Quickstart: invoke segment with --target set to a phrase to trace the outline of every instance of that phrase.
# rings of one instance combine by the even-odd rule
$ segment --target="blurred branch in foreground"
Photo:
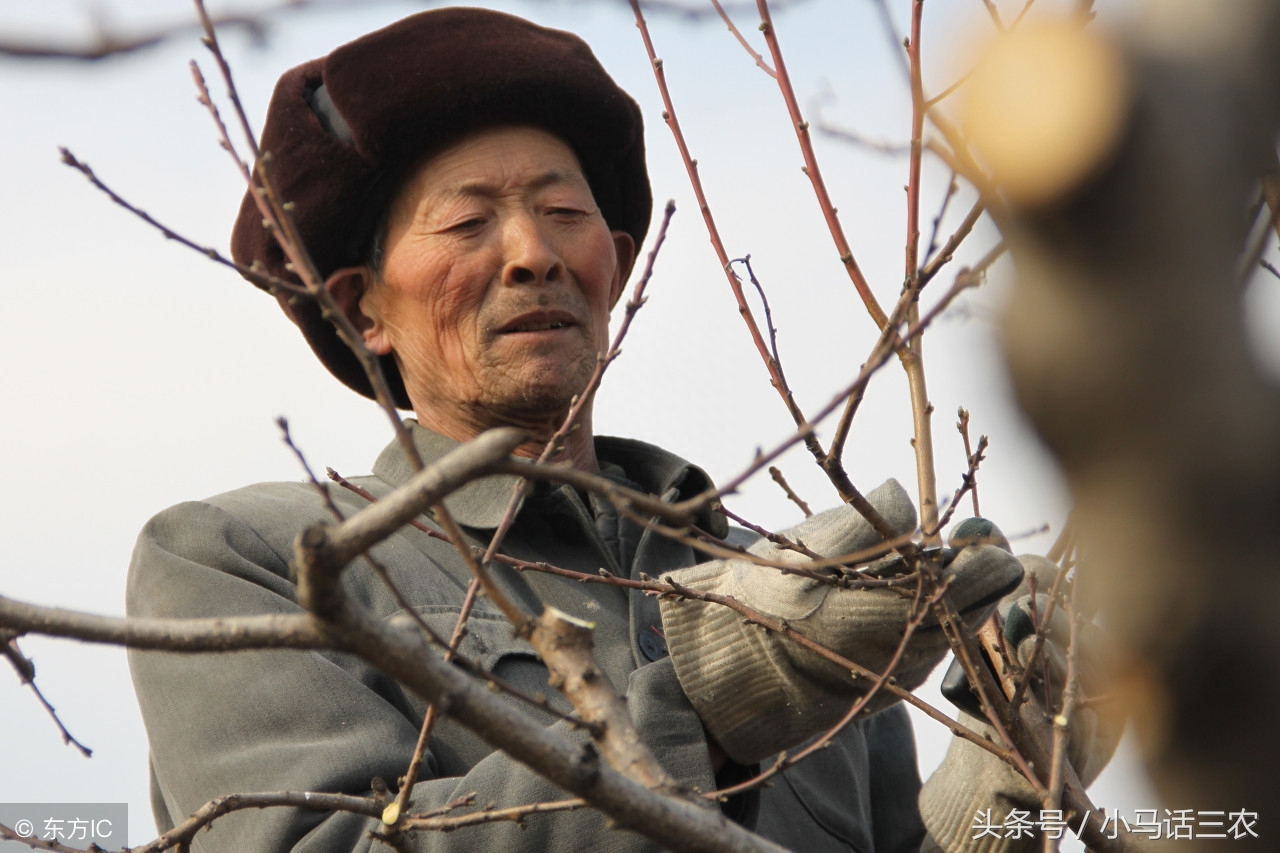
[[[1280,39],[1280,7],[1265,1],[1224,5],[1204,3],[1156,4],[1127,40],[1068,26],[1041,29],[992,49],[970,92],[970,137],[1004,188],[1012,213],[1002,225],[1020,271],[1006,321],[1007,356],[1022,405],[1068,472],[1081,542],[1091,557],[1086,581],[1121,643],[1121,667],[1153,777],[1170,807],[1278,813],[1271,757],[1280,747],[1270,714],[1280,701],[1280,643],[1274,609],[1280,599],[1273,534],[1280,496],[1280,396],[1259,371],[1246,341],[1237,269],[1250,225],[1244,215],[1273,154],[1280,117],[1280,79],[1273,49]]]

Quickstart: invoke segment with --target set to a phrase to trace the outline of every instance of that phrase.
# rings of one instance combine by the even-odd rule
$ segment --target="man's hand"
[[[920,810],[930,837],[922,850],[955,853],[1015,853],[1038,850],[1043,841],[1035,833],[994,835],[975,830],[975,818],[999,828],[1014,809],[1037,815],[1041,805],[1029,783],[1013,767],[967,740],[955,737],[942,764],[926,782],[920,796]],[[1031,672],[1021,716],[1030,725],[1051,726],[1052,714],[1060,711],[1067,678],[1067,653],[1071,631],[1070,618],[1060,599],[1048,621],[1049,591],[1059,570],[1051,561],[1033,554],[1020,557],[1028,578],[999,604],[1004,641],[1016,670]],[[1070,740],[1066,755],[1083,784],[1089,785],[1109,761],[1123,732],[1125,717],[1112,705],[1077,705],[1069,720]],[[1077,689],[1087,696],[1098,695],[1106,669],[1100,628],[1090,623],[1077,624],[1076,651]],[[968,712],[960,715],[962,724],[998,742],[994,729]],[[1046,636],[1039,654],[1032,660],[1038,626]],[[962,700],[956,703],[971,713],[977,709]],[[1037,593],[1033,598],[1029,582],[1034,577]],[[1054,711],[1045,710],[1046,696]]]
[[[710,732],[730,758],[749,765],[801,742],[833,725],[870,684],[811,650],[744,620],[741,614],[721,605],[674,598],[662,601],[665,632],[682,686]],[[738,558],[711,562],[672,573],[672,580],[692,590],[730,596],[770,619],[783,621],[791,628],[872,672],[883,672],[902,643],[906,627],[918,607],[913,588],[845,588]],[[952,602],[971,625],[980,624],[1022,577],[1022,567],[1009,552],[986,543],[963,548],[942,571]],[[840,506],[812,517],[780,534],[824,556],[834,557],[872,548],[884,541],[852,506]],[[926,613],[894,672],[898,685],[911,689],[921,684],[949,646],[934,619]],[[868,495],[868,499],[897,532],[908,536],[916,527],[916,513],[903,487],[891,479]],[[750,547],[750,554],[799,568],[811,558],[761,539]],[[876,566],[877,574],[888,574],[902,565],[892,557]],[[872,708],[884,708],[893,698],[886,693]]]

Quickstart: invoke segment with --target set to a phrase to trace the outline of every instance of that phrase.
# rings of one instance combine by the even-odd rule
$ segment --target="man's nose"
[[[520,213],[509,218],[504,229],[506,260],[504,271],[504,284],[523,284],[557,283],[565,273],[564,263],[533,213]]]

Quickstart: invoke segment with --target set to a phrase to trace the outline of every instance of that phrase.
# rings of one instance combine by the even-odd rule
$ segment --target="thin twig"
[[[240,123],[242,133],[255,160],[261,155],[257,140],[239,98],[238,92],[233,80],[232,72],[218,44],[215,23],[205,9],[204,0],[194,0],[205,35],[203,41],[214,57],[227,87],[227,95],[233,106]]]
[[[652,528],[660,534],[687,544],[712,557],[728,559],[743,559],[760,566],[812,577],[826,583],[847,588],[868,588],[874,586],[893,586],[907,578],[887,580],[876,578],[853,580],[842,576],[818,574],[820,569],[839,568],[844,569],[882,557],[900,543],[894,540],[858,552],[817,560],[803,567],[754,555],[741,548],[701,534],[694,536],[682,532],[688,528],[671,528],[662,526],[653,516],[635,512],[624,499],[606,495],[607,499],[617,503],[622,512],[639,524]],[[636,589],[650,589],[642,584],[604,572],[599,577],[565,569],[543,562],[530,562],[499,553],[493,559],[520,571],[529,570],[543,571],[586,582],[599,582]],[[371,502],[378,500],[373,494],[329,469],[329,478]],[[432,538],[451,544],[450,537],[414,518],[408,523]]]
[[[940,270],[944,266],[952,260],[955,252],[968,236],[986,209],[981,198],[970,210],[960,225],[947,241],[941,250],[929,260],[919,272],[920,286],[927,284]]]
[[[878,678],[878,674],[844,657],[795,630],[784,620],[773,619],[746,605],[734,597],[692,590],[678,583],[671,576],[664,576],[662,580],[670,592],[684,597],[728,607],[741,615],[749,622],[760,626],[815,652],[850,673],[852,679],[873,682]],[[912,705],[956,734],[1007,761],[1012,758],[1012,751],[969,729],[893,682],[888,680],[879,688]]]
[[[889,319],[873,294],[867,281],[855,259],[837,215],[837,210],[830,198],[813,147],[808,123],[802,116],[789,76],[766,0],[757,0],[757,8],[761,17],[760,27],[769,49],[777,75],[777,81],[798,139],[805,165],[803,170],[810,180],[840,259],[854,286],[877,327],[883,330]]]
[[[593,725],[592,737],[607,762],[628,777],[640,782],[647,788],[672,792],[679,786],[651,753],[639,735],[623,699],[604,676],[592,656],[592,638],[594,626],[548,606],[536,617],[524,610],[496,581],[466,543],[461,530],[443,503],[434,506],[434,514],[475,578],[483,592],[511,623],[516,635],[529,641],[550,672],[550,685],[562,692],[583,719]]]
[[[843,589],[862,589],[885,588],[899,591],[916,584],[916,572],[881,578],[845,568],[841,560],[860,561],[871,554],[867,552],[850,557],[826,558],[806,564],[790,564],[773,561],[761,561],[748,551],[713,543],[710,537],[705,538],[658,527],[658,534],[719,559],[738,559],[778,570],[783,573],[811,579]],[[600,584],[617,586],[653,594],[671,595],[668,587],[659,584],[643,572],[639,580],[619,577],[602,568],[595,574],[574,571],[542,562],[516,561],[510,564],[519,571],[533,571],[555,575],[586,584]],[[842,574],[826,574],[804,566],[837,566],[841,567]]]
[[[531,631],[534,617],[509,596],[488,571],[485,564],[475,554],[467,544],[466,539],[456,521],[445,505],[441,501],[432,508],[433,514],[442,527],[447,540],[451,542],[468,567],[483,593],[503,614],[511,624],[516,635],[527,639]]]
[[[756,65],[772,78],[777,79],[777,73],[765,60],[762,55],[753,48],[734,23],[731,18],[718,0],[711,0],[713,6],[730,31],[754,61]]]
[[[784,385],[786,382],[777,343],[777,330],[774,324],[770,305],[766,294],[751,265],[751,256],[749,254],[741,258],[731,260],[730,265],[740,263],[744,265],[747,271],[749,280],[755,288],[760,297],[764,312],[766,327],[768,329],[770,350],[777,365],[779,374],[783,379]]]
[[[439,717],[438,707],[432,702],[427,708],[417,742],[408,767],[401,783],[397,801],[400,813],[405,814],[424,760],[435,724]],[[478,579],[473,578],[469,585],[445,653],[445,662],[452,662],[466,633],[466,623],[478,597],[480,586]]]
[[[1073,516],[1069,514],[1057,538],[1047,553],[1046,558],[1061,565],[1065,568],[1064,562],[1067,556],[1072,550],[1074,546],[1074,533]]]
[[[773,481],[779,485],[784,491],[787,497],[800,508],[803,514],[807,517],[811,517],[813,513],[808,504],[794,491],[785,478],[780,469],[776,466],[769,466],[768,471]]]
[[[926,315],[899,335],[895,328],[902,320],[895,316],[892,323],[880,335],[870,355],[853,381],[836,393],[826,405],[818,411],[813,424],[819,423],[865,388],[870,379],[887,361],[894,351],[894,347],[899,341],[911,339],[925,331],[961,292],[981,283],[982,264],[978,268],[961,270],[952,286]],[[720,488],[673,505],[673,509],[694,512],[708,501],[732,493],[756,472],[775,460],[788,449],[812,434],[813,425],[806,425],[768,451],[759,453],[752,462]],[[904,301],[900,299],[899,306],[904,306]]]
[[[999,11],[992,0],[981,0],[989,13],[992,20],[998,30],[1002,32],[1005,30]]]
[[[1023,701],[1033,673],[1047,639],[1047,629],[1056,607],[1067,573],[1065,570],[1058,572],[1049,591],[1045,613],[1035,620],[1036,630],[1035,638],[1021,677],[1016,683],[1013,691],[1009,696],[1010,706],[1016,709]],[[1034,605],[1036,598],[1033,594],[1031,601]]]
[[[984,461],[988,442],[987,436],[980,436],[976,452],[968,455],[968,469],[962,477],[962,483],[952,497],[946,510],[938,521],[937,526],[932,533],[937,534],[947,525],[956,511],[966,492],[974,496],[975,516],[980,515],[977,509],[976,484],[976,475],[981,462]]]
[[[623,320],[610,346],[605,352],[597,354],[596,365],[584,388],[575,398],[561,425],[546,443],[538,458],[538,463],[547,462],[561,452],[569,434],[580,426],[579,419],[586,406],[593,398],[607,368],[621,354],[621,347],[635,315],[646,300],[644,293],[653,272],[656,259],[665,241],[668,228],[675,211],[674,200],[668,200],[654,244],[648,255],[645,268],[625,307]],[[522,479],[515,483],[505,511],[485,551],[482,562],[486,564],[492,560],[499,550],[522,502],[528,495],[533,481]]]
[[[843,457],[845,446],[855,418],[865,397],[865,384],[851,391],[846,401],[832,439],[828,453],[831,465],[843,465]],[[896,307],[891,317],[891,321],[896,328],[900,320],[900,310]],[[859,367],[860,371],[866,369],[868,363],[864,363]],[[879,340],[876,345],[878,350],[880,344]],[[907,294],[903,294],[904,300]]]
[[[305,456],[292,439],[287,418],[279,415],[276,420],[277,427],[281,430],[282,438],[286,445],[292,452],[332,516],[340,523],[345,520],[345,516],[334,502],[327,484],[323,483],[317,479]]]
[[[907,155],[910,151],[910,145],[906,143],[892,142],[884,140],[871,138],[850,129],[829,123],[820,113],[817,113],[811,125],[819,132],[832,138],[856,147],[866,148],[881,154],[893,156]]]
[[[522,477],[570,485],[605,498],[616,505],[626,506],[661,519],[678,526],[687,526],[692,524],[699,511],[711,502],[711,498],[701,499],[696,507],[687,503],[668,504],[656,497],[625,487],[610,479],[563,464],[540,463],[530,459],[513,457],[494,464],[492,472],[510,474]]]
[[[1034,754],[1032,736],[1019,725],[1020,719],[1009,704],[1004,703],[1000,688],[981,656],[981,650],[948,600],[944,598],[936,603],[934,610],[955,654],[956,659],[960,661],[987,717],[987,721],[995,730],[1001,741],[1011,747],[1008,759],[1022,774],[1040,798],[1046,788],[1035,772],[1027,753]]]
[[[1276,220],[1275,212],[1280,206],[1280,157],[1273,148],[1268,151],[1268,162],[1260,178],[1260,191],[1261,199],[1273,212],[1272,218],[1273,226],[1278,236],[1280,236],[1280,221]]]
[[[210,94],[207,82],[199,65],[195,60],[190,60],[188,64],[197,92],[197,100],[208,112],[218,131],[219,146],[231,155],[238,170],[246,181],[249,180],[250,170],[248,163],[240,156],[233,142],[220,110]],[[252,148],[257,149],[257,141],[251,135],[249,142]],[[205,44],[210,44],[207,35],[203,40]]]
[[[202,652],[270,648],[331,649],[336,645],[308,616],[297,614],[277,614],[254,616],[178,619],[170,618],[117,618],[31,604],[0,596],[0,627],[18,634],[33,633],[76,639],[85,642],[178,652]]]
[[[902,50],[903,38],[894,21],[887,0],[873,0],[874,5],[880,16],[883,31],[889,43],[890,55],[895,57],[899,60],[898,64],[904,79],[909,82],[910,72],[907,60]]]
[[[1065,779],[1064,769],[1067,761],[1067,748],[1071,737],[1070,722],[1076,710],[1079,690],[1077,661],[1078,653],[1078,623],[1075,602],[1075,587],[1073,587],[1065,605],[1070,624],[1068,645],[1066,652],[1066,683],[1063,689],[1063,705],[1061,711],[1053,716],[1053,738],[1048,792],[1042,801],[1043,809],[1058,810],[1061,804]],[[1049,837],[1045,837],[1045,853],[1051,853],[1056,846]]]
[[[1050,626],[1048,619],[1054,609],[1052,601],[1046,608],[1046,618],[1042,619],[1038,612],[1038,577],[1033,574],[1027,577],[1028,591],[1028,603],[1032,624],[1039,630],[1047,631]],[[1041,705],[1049,714],[1054,712],[1054,703],[1052,695],[1052,684],[1050,662],[1047,656],[1042,656],[1040,662],[1040,677],[1043,694],[1041,698]],[[1023,676],[1029,676],[1034,667],[1029,666]]]
[[[343,650],[356,655],[429,702],[446,703],[452,718],[516,761],[534,768],[557,787],[587,800],[623,827],[643,833],[666,849],[734,853],[782,849],[723,819],[680,798],[661,795],[602,761],[596,749],[587,749],[550,727],[544,727],[493,695],[470,676],[443,662],[418,635],[378,616],[346,596],[341,581],[342,564],[333,559],[338,550],[330,543],[330,531],[320,524],[305,529],[295,542],[299,601],[334,634],[341,634]],[[361,511],[366,514],[381,505],[382,501]]]
[[[732,272],[730,260],[709,205],[698,171],[698,161],[691,156],[679,122],[666,80],[663,60],[658,57],[645,19],[638,0],[630,0],[636,22],[646,48],[664,106],[663,118],[673,135],[701,212],[713,248],[752,340],[766,367],[773,387],[777,390],[798,428],[804,431],[807,422],[783,376],[780,367],[769,350],[748,304],[740,280]],[[804,440],[810,444],[812,435],[811,429]]]
[[[775,385],[798,428],[797,434],[827,473],[843,499],[857,508],[882,535],[888,537],[890,528],[850,481],[838,460],[823,450],[785,381],[775,359],[767,349],[743,296],[740,284],[728,268],[728,259],[712,218],[696,169],[697,162],[690,157],[676,118],[666,82],[662,62],[657,56],[637,0],[631,0],[637,23],[651,60],[666,110],[664,115],[675,136],[716,250],[757,348],[765,362]],[[781,55],[764,0],[757,0],[762,17],[761,27],[773,57],[779,84],[797,129],[809,172],[844,263],[870,312],[883,332],[887,326],[887,319],[869,289],[848,248],[817,168],[806,123],[799,116],[799,110]]]
[[[907,188],[907,218],[904,281],[904,289],[914,294],[907,312],[908,323],[919,319],[919,225],[924,122],[927,109],[922,80],[921,38],[924,0],[913,0],[910,39],[907,44],[912,100],[911,146]],[[923,361],[923,336],[918,336],[898,349],[898,356],[907,375],[913,418],[912,446],[915,454],[921,527],[926,531],[935,531],[925,537],[925,544],[934,544],[939,526],[936,475],[931,420],[933,407],[928,397]]]
[[[377,818],[383,809],[375,798],[329,793],[295,792],[233,794],[212,799],[179,824],[150,843],[132,849],[130,853],[157,853],[190,842],[199,831],[209,826],[217,818],[235,811],[252,808],[284,807],[347,812]]]
[[[76,158],[68,148],[60,147],[61,160],[65,164],[79,171],[98,189],[108,196],[112,201],[162,233],[165,238],[179,243],[222,265],[234,270],[255,284],[276,295],[283,293],[303,294],[305,289],[296,284],[265,274],[227,258],[212,247],[202,246],[159,222],[145,211],[131,204],[98,178],[95,172],[85,163]]]
[[[958,191],[959,187],[956,173],[952,170],[939,210],[933,219],[929,241],[923,254],[926,259],[932,256],[938,247],[937,240],[940,232],[941,224],[944,219],[952,200]]]
[[[24,845],[31,850],[47,851],[51,853],[85,853],[84,848],[73,848],[54,840],[45,840],[37,838],[34,834],[27,836],[22,835],[4,824],[0,824],[0,841],[10,841]],[[6,849],[14,849],[8,845],[5,845]]]
[[[975,160],[968,148],[967,138],[947,117],[943,111],[929,109],[924,112],[929,121],[940,131],[949,148],[932,141],[926,146],[954,171],[964,176],[978,192],[980,202],[1000,221],[1004,221],[1007,208],[1001,197],[998,186]]]
[[[384,585],[389,589],[400,608],[412,618],[435,645],[444,646],[443,640],[425,620],[394,581],[388,569],[369,552],[365,552],[362,557],[374,570]],[[345,516],[333,500],[328,485],[319,481],[302,452],[292,440],[287,420],[282,416],[276,420],[286,444],[291,450],[329,511],[338,523],[345,522]]]
[[[863,397],[866,386],[864,382],[849,389],[844,410],[831,444],[831,450],[824,456],[819,454],[810,447],[827,477],[836,487],[842,498],[857,508],[880,534],[887,537],[886,530],[881,521],[867,511],[867,503],[853,485],[843,465],[843,449],[855,413]],[[909,307],[914,302],[913,289],[908,288],[903,291],[890,316],[890,321],[881,332],[869,358],[862,366],[860,374],[870,378],[869,368],[878,369],[892,353],[911,340],[910,336],[903,338],[898,331],[901,324],[905,321]],[[921,333],[924,327],[917,324],[917,328]]]
[[[768,530],[763,527],[753,523],[729,509],[722,504],[717,504],[716,509],[721,512],[730,520],[749,530],[758,534],[781,549],[795,552],[816,560],[822,560],[824,556],[811,550],[802,541],[792,540],[780,534]]]
[[[768,784],[771,778],[798,764],[815,753],[830,746],[833,739],[859,716],[885,685],[894,682],[894,673],[899,665],[914,634],[930,611],[930,606],[919,606],[922,586],[918,586],[916,606],[913,615],[904,626],[903,635],[890,660],[871,686],[833,727],[805,747],[794,753],[782,752],[770,767],[762,771],[754,778],[734,786],[704,795],[723,800],[735,794]],[[945,586],[936,593],[940,596],[946,593]]]
[[[983,435],[980,440],[976,457],[972,448],[968,429],[970,417],[969,412],[963,407],[959,407],[958,414],[957,428],[961,435],[966,456],[972,474],[976,474],[976,464],[982,462],[981,458],[987,443],[987,436]],[[976,479],[971,484],[969,489],[972,500],[974,517],[981,517]],[[958,493],[952,504],[961,497]]]
[[[499,809],[489,805],[477,811],[463,815],[443,817],[407,817],[402,822],[404,829],[415,831],[438,831],[447,832],[462,828],[479,825],[504,821],[511,821],[522,827],[523,821],[532,815],[565,812],[580,809],[587,805],[585,800],[578,798],[564,800],[538,803]]]
[[[18,646],[16,634],[6,631],[0,631],[0,651],[13,667],[21,683],[29,687],[59,730],[64,744],[73,746],[86,758],[92,757],[92,750],[74,737],[60,719],[55,708],[44,695],[35,681],[35,667],[33,662],[22,653]]]
[[[710,212],[697,171],[697,161],[691,158],[679,126],[666,82],[662,59],[658,59],[638,0],[630,1],[652,64],[665,108],[664,117],[673,133],[704,217],[712,242],[758,351],[765,362],[773,383],[797,426],[796,439],[803,442],[831,479],[842,499],[854,506],[883,537],[891,538],[891,528],[850,481],[838,459],[824,451],[811,426],[797,404],[776,360],[766,346],[745,299],[740,283],[729,267],[729,260]],[[768,11],[762,0],[757,0],[766,20],[761,24],[775,62],[779,84],[795,116],[798,108],[773,34],[767,20]],[[881,328],[883,334],[889,330],[887,321],[853,262],[852,254],[842,252],[842,260],[855,276],[855,283],[861,281],[864,298]],[[800,121],[797,127],[806,156],[812,163],[812,146],[808,136],[808,125]],[[823,211],[830,219],[834,219],[835,211],[827,198]],[[819,175],[815,186],[820,188],[820,198],[825,198],[825,190]],[[837,221],[835,226],[838,246],[843,238]]]
[[[1251,247],[1246,250],[1240,270],[1240,286],[1247,284],[1257,266],[1261,266],[1279,277],[1280,273],[1263,259],[1272,233],[1280,235],[1280,164],[1277,160],[1275,152],[1271,150],[1269,163],[1260,180],[1262,195],[1267,213],[1266,227],[1260,230]]]
[[[371,552],[366,552],[362,557],[371,567],[391,593],[403,612],[409,615],[423,632],[426,637],[438,646],[444,646],[444,641],[426,621],[395,582],[386,566],[374,557]],[[287,419],[282,416],[277,419],[277,424],[283,435],[283,439],[292,451],[325,504],[338,523],[345,521],[345,516],[333,501],[328,485],[318,480],[302,452],[293,441],[289,429]],[[451,663],[456,646],[450,646],[446,652],[446,661]],[[425,736],[418,744],[419,748],[425,748]],[[415,750],[415,757],[420,761],[421,755]],[[412,761],[410,771],[415,770]],[[402,788],[402,797],[407,798]],[[432,709],[428,708],[428,718]]]
[[[411,466],[418,471],[422,470],[423,462],[409,433],[400,417],[381,367],[380,359],[365,346],[363,338],[329,292],[297,230],[288,201],[280,198],[271,176],[271,152],[259,152],[258,144],[237,93],[230,69],[222,53],[213,23],[201,0],[196,0],[196,6],[206,33],[205,43],[217,62],[244,135],[256,158],[252,173],[238,154],[197,66],[192,62],[193,73],[201,98],[218,128],[221,142],[238,167],[267,226],[285,253],[293,271],[302,281],[309,296],[317,301],[323,317],[334,325],[339,337],[354,353],[368,377],[376,399],[390,423],[398,442]]]
[[[446,662],[452,662],[465,635],[467,622],[481,590],[495,585],[467,544],[462,532],[441,502],[432,509],[436,517],[445,528],[445,532],[441,537],[455,546],[472,572],[473,578],[469,585],[444,656]],[[389,825],[391,840],[398,841],[401,825],[397,818],[406,811],[424,759],[434,727],[440,715],[438,706],[432,702],[427,708],[417,741],[397,797],[392,814],[384,814],[384,823]],[[495,601],[519,633],[529,618],[500,589]],[[516,613],[521,622],[511,618]]]
[[[914,572],[886,577],[872,575],[854,567],[865,564],[883,557],[895,550],[911,551],[915,548],[910,534],[904,534],[856,552],[813,559],[801,563],[763,558],[738,545],[729,544],[695,528],[692,533],[664,526],[650,519],[650,525],[655,532],[678,543],[687,545],[703,554],[714,558],[741,560],[766,568],[777,569],[782,573],[806,577],[825,584],[847,589],[898,588],[914,583]],[[621,513],[640,524],[647,520],[623,507]],[[839,569],[839,574],[831,573],[830,569]]]
[[[951,95],[964,85],[970,78],[972,72],[967,72],[940,93],[929,98],[926,102],[927,108],[931,109],[937,104]]]
[[[904,282],[909,285],[918,272],[920,200],[924,117],[926,109],[922,79],[921,44],[923,0],[912,0],[911,37],[907,43],[912,97],[912,115],[907,193],[907,221]]]
[[[188,21],[123,37],[109,32],[100,26],[92,42],[78,46],[9,37],[0,40],[0,55],[22,60],[66,60],[94,62],[110,57],[137,52],[157,46],[175,38],[186,36],[196,25]],[[216,25],[225,29],[235,28],[244,29],[252,40],[261,40],[265,32],[264,18],[273,12],[299,5],[293,0],[256,15],[225,15],[215,19]]]
[[[396,531],[467,482],[498,470],[510,453],[526,440],[527,434],[515,428],[504,427],[487,431],[472,441],[455,448],[428,468],[417,473],[405,485],[335,527],[328,537],[334,563],[344,566]]]
[[[1022,8],[1019,12],[1010,28],[1015,29],[1019,26],[1037,0],[1026,0]],[[1092,5],[1092,0],[1088,0],[1087,4],[1085,3],[1080,4],[1082,13],[1088,14],[1089,9],[1084,7]]]

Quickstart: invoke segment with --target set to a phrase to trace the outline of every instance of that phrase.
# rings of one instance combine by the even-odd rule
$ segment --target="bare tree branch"
[[[44,40],[40,37],[23,38],[10,35],[0,39],[0,56],[26,60],[64,60],[94,62],[110,57],[142,51],[178,38],[184,38],[203,29],[200,23],[190,21],[122,35],[100,28],[91,41],[77,45]],[[266,29],[265,16],[275,10],[267,10],[260,14],[219,16],[214,19],[214,24],[222,29],[241,29],[255,41],[260,41],[265,37]],[[304,5],[294,0],[276,7],[276,10]]]
[[[783,475],[781,470],[776,466],[770,466],[768,470],[771,477],[783,490],[789,499],[798,506],[802,512],[806,517],[811,517],[813,513],[809,506],[791,487]]]
[[[71,151],[65,148],[59,148],[63,163],[81,172],[93,185],[104,193],[114,202],[161,232],[166,238],[192,249],[217,263],[232,269],[254,283],[274,294],[285,293],[305,293],[304,289],[293,283],[260,272],[232,261],[213,248],[203,246],[160,223],[144,211],[131,204],[99,179],[87,164],[77,159]]]
[[[460,815],[421,817],[411,816],[403,820],[403,825],[408,830],[450,831],[466,827],[502,821],[512,821],[521,826],[525,819],[534,815],[547,814],[576,810],[587,806],[586,801],[580,798],[532,804],[499,809],[486,806],[474,812]]]
[[[1280,74],[1275,73],[1274,46],[1280,39],[1280,7],[1264,2],[1244,2],[1228,7],[1202,3],[1155,5],[1147,29],[1126,42],[1081,32],[1062,54],[1080,68],[1100,55],[1115,57],[1123,76],[1112,84],[1131,93],[1115,133],[1090,169],[1044,204],[1020,203],[1000,222],[1012,245],[1019,273],[1005,325],[1008,360],[1022,406],[1065,468],[1076,503],[1072,521],[1091,558],[1087,570],[1129,670],[1148,674],[1129,683],[1139,707],[1169,709],[1137,720],[1161,732],[1151,774],[1167,801],[1245,802],[1263,814],[1280,808],[1266,757],[1280,748],[1270,711],[1280,702],[1277,650],[1273,527],[1280,471],[1280,395],[1255,367],[1243,332],[1236,274],[1244,240],[1240,215],[1260,172],[1272,158],[1280,117]],[[1212,19],[1217,30],[1211,38],[1197,22]],[[1066,152],[1039,152],[1048,159]]]
[[[160,853],[173,847],[188,844],[199,831],[211,825],[217,818],[236,811],[253,808],[288,807],[331,811],[335,810],[360,814],[370,817],[379,817],[383,809],[376,799],[342,794],[303,792],[277,792],[233,794],[211,800],[172,829],[147,844],[131,849],[130,853]]]
[[[724,853],[744,851],[777,851],[781,849],[728,821],[718,809],[709,810],[682,799],[656,793],[631,780],[601,761],[593,748],[573,743],[539,726],[503,702],[497,701],[485,688],[432,653],[419,634],[395,622],[383,622],[345,598],[338,583],[338,566],[331,557],[342,550],[333,546],[324,527],[316,526],[305,531],[298,541],[300,599],[322,608],[332,632],[342,636],[345,649],[357,654],[444,711],[491,744],[609,815],[619,826],[637,831],[673,850]]]
[[[86,758],[92,757],[92,750],[74,737],[60,719],[54,707],[43,694],[35,680],[35,667],[33,662],[22,653],[17,644],[16,636],[7,631],[0,631],[0,651],[13,667],[19,678],[21,683],[29,687],[59,730],[64,743],[73,746]]]
[[[131,648],[184,652],[211,652],[269,648],[332,649],[335,643],[311,617],[303,614],[205,618],[201,619],[115,618],[25,603],[0,596],[0,628],[19,634],[40,634]]]

